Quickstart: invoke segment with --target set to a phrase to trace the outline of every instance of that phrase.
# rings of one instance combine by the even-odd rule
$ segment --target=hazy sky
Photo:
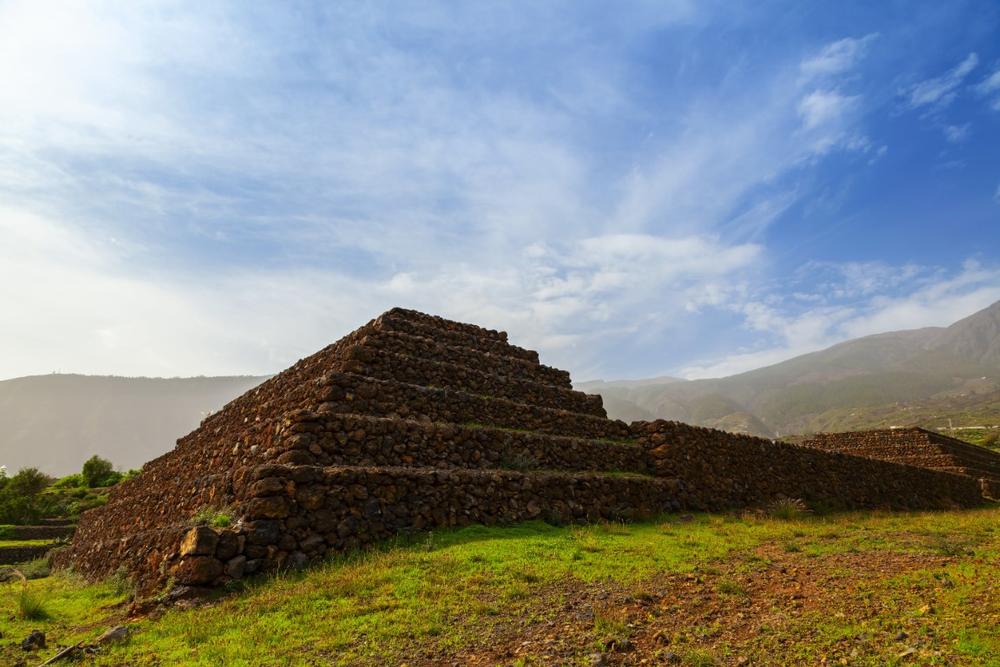
[[[0,378],[55,371],[129,375],[254,374],[276,372],[396,304],[508,330],[514,340],[580,380],[676,374],[690,377],[734,373],[871,332],[949,323],[1000,298],[1000,6],[993,0],[965,2],[517,2],[511,3],[61,2],[0,2]]]

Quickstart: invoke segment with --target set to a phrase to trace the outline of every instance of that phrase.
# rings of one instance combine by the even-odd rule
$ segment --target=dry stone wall
[[[797,498],[828,508],[848,509],[863,508],[925,509],[975,506],[983,502],[980,484],[970,477],[789,444],[667,421],[632,423],[638,443],[649,450],[651,466],[658,475],[682,479],[686,483],[679,499],[685,506],[702,509],[716,509],[762,505],[781,498]]]
[[[513,376],[492,373],[476,368],[463,366],[444,361],[395,353],[384,349],[356,347],[350,351],[350,359],[344,366],[344,370],[355,374],[413,384],[462,390],[485,396],[496,396],[546,407],[599,416],[606,416],[601,397]]]
[[[363,414],[383,416],[427,418],[432,421],[464,424],[477,422],[507,428],[593,439],[625,440],[631,437],[628,425],[621,421],[598,416],[522,403],[499,397],[487,397],[458,390],[425,386],[379,379],[347,373],[330,373],[323,380],[330,389],[318,408],[318,412]]]
[[[539,364],[537,353],[511,345],[504,333],[395,308],[231,402],[182,439],[171,452],[147,464],[140,475],[115,487],[106,506],[84,514],[71,546],[56,557],[57,566],[71,566],[89,578],[100,578],[125,567],[145,595],[167,584],[214,585],[259,572],[293,566],[402,533],[471,523],[500,524],[536,518],[562,522],[636,518],[679,509],[741,507],[787,495],[844,507],[948,507],[982,503],[978,485],[970,478],[765,441],[667,422],[625,424],[607,419],[600,397],[573,391],[568,373]],[[230,514],[234,525],[221,530],[193,524],[208,511]]]
[[[807,446],[828,451],[839,452],[930,469],[961,474],[979,479],[984,492],[991,498],[1000,499],[1000,453],[920,428],[905,428],[843,433],[823,433],[815,435],[803,444]]]
[[[487,426],[467,426],[445,422],[417,421],[361,415],[326,415],[304,411],[294,415],[281,433],[275,451],[282,451],[274,460],[283,464],[335,466],[348,465],[390,467],[526,469],[573,471],[611,471],[647,473],[645,450],[631,442],[598,441],[539,433],[506,430]]]
[[[516,377],[565,389],[571,389],[570,374],[566,371],[542,365],[538,363],[514,357],[508,357],[491,352],[484,352],[471,348],[439,343],[430,338],[396,331],[377,331],[363,338],[359,350],[387,350],[397,354],[420,356],[468,368],[481,369],[491,374]]]

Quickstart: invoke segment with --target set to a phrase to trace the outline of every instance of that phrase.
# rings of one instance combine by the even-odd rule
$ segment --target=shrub
[[[96,455],[94,455],[84,463],[82,471],[82,476],[86,486],[90,488],[110,486],[115,484],[122,478],[121,474],[115,471],[111,462]]]
[[[136,589],[134,581],[126,567],[122,566],[117,569],[109,578],[109,582],[115,595],[118,596],[125,596],[129,598],[134,598]]]
[[[989,448],[996,448],[1000,447],[1000,433],[994,432],[988,434],[984,437],[982,441],[982,445]]]
[[[25,468],[9,479],[0,488],[0,523],[24,524],[33,522],[48,513],[56,503],[56,499],[48,494],[43,493],[53,480],[34,468]]]
[[[78,473],[75,473],[59,479],[52,484],[50,488],[57,489],[79,489],[85,487],[86,483],[82,474]]]

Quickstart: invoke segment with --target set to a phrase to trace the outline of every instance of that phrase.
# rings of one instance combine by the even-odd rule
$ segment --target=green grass
[[[589,654],[625,640],[641,641],[652,613],[627,616],[611,594],[622,591],[635,598],[662,599],[664,605],[681,604],[688,598],[672,590],[675,580],[705,580],[703,595],[714,596],[723,611],[761,603],[747,618],[766,617],[766,628],[737,641],[725,635],[726,623],[703,620],[673,637],[669,649],[691,664],[712,664],[747,655],[757,664],[818,664],[823,656],[855,655],[849,664],[896,664],[901,648],[891,640],[902,629],[943,654],[922,656],[915,664],[1000,664],[1000,508],[961,512],[888,514],[856,513],[774,519],[701,514],[684,523],[671,516],[645,523],[555,527],[537,522],[506,528],[468,527],[337,559],[303,572],[259,578],[196,609],[176,609],[138,622],[131,640],[94,657],[96,665],[194,664],[198,665],[399,664],[427,652],[430,660],[493,648],[492,637],[529,636],[532,629],[575,623],[573,638],[581,665]],[[0,584],[0,633],[18,641],[38,626],[53,643],[68,644],[91,639],[121,621],[119,604],[129,596],[118,581],[88,585],[73,576],[63,573],[28,583],[48,614],[47,621],[26,620],[17,613],[16,584]],[[887,554],[916,557],[920,567],[868,580],[849,590],[840,609],[786,609],[754,590],[755,581],[781,558],[796,559],[797,567],[819,567],[840,559],[860,558],[862,562]],[[564,609],[583,590],[589,615],[575,616]],[[0,663],[20,656],[11,643],[0,642]],[[548,664],[529,652],[516,658],[524,664]],[[837,576],[856,577],[859,568],[844,566]],[[667,606],[662,617],[669,620],[674,612]]]
[[[11,540],[0,538],[0,549],[7,547],[13,548],[18,547],[50,546],[54,546],[60,542],[51,538],[27,540]]]
[[[25,621],[41,621],[49,618],[49,614],[42,599],[25,584],[19,592],[17,596],[18,616]]]

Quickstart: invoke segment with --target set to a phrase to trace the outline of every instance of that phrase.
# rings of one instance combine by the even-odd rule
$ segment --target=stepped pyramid
[[[918,427],[910,428],[876,430],[859,432],[818,434],[803,444],[815,448],[968,476],[982,480],[984,492],[988,497],[1000,499],[1000,453]]]
[[[71,547],[56,556],[56,562],[96,579],[123,568],[134,576],[142,592],[149,593],[168,582],[207,586],[258,572],[296,565],[408,531],[477,523],[492,524],[539,518],[558,521],[633,518],[677,508],[677,481],[649,475],[644,450],[629,440],[629,426],[607,418],[600,398],[572,390],[569,373],[539,364],[537,353],[509,344],[507,334],[398,308],[391,310],[228,404],[179,441],[174,450],[144,466],[142,474],[114,489],[107,505],[84,514]],[[229,514],[235,523],[225,530],[193,527],[193,518],[207,510]]]

